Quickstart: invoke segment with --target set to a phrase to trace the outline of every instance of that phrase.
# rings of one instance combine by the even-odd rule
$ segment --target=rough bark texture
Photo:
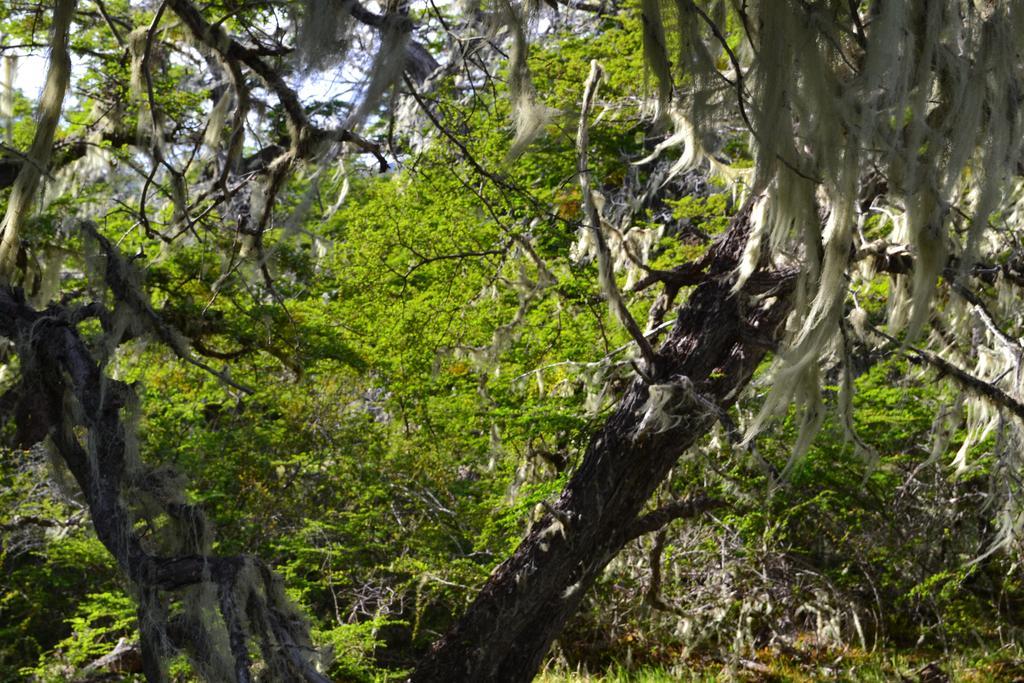
[[[733,274],[749,233],[749,206],[735,218],[729,230],[712,248],[704,281],[692,292],[668,338],[658,352],[653,377],[635,379],[606,425],[592,437],[581,465],[547,515],[534,525],[515,553],[496,569],[461,620],[432,650],[412,676],[412,681],[531,681],[548,650],[602,570],[629,540],[648,530],[641,515],[653,491],[664,480],[683,452],[710,429],[723,411],[731,405],[779,334],[788,311],[795,272],[759,272],[738,294],[732,294]],[[675,399],[669,428],[646,429],[651,385],[670,385]]]

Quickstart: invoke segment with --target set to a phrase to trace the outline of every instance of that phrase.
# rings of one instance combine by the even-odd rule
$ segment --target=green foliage
[[[677,220],[682,221],[711,235],[721,234],[728,226],[728,220],[731,213],[730,209],[731,201],[727,194],[719,193],[703,197],[690,195],[674,199],[666,199],[666,204],[671,208],[673,217]]]
[[[67,620],[72,632],[68,637],[56,644],[55,650],[59,653],[59,657],[65,667],[78,668],[111,651],[120,638],[131,638],[137,630],[135,601],[121,590],[115,593],[98,593],[88,594],[78,603],[76,613]],[[47,655],[34,670],[23,670],[22,674],[32,674],[44,680],[61,680],[67,674],[55,671],[52,655]]]
[[[609,317],[593,264],[569,258],[581,220],[573,143],[581,89],[591,58],[604,65],[603,114],[591,132],[593,174],[610,197],[627,182],[646,182],[648,169],[631,166],[664,132],[647,120],[639,102],[646,92],[638,12],[601,17],[598,36],[571,33],[530,55],[537,89],[548,106],[561,111],[540,141],[513,163],[505,159],[510,136],[504,90],[466,102],[452,78],[437,84],[436,111],[452,130],[465,130],[465,152],[502,182],[483,182],[461,150],[439,142],[404,160],[402,171],[380,177],[350,170],[348,200],[330,211],[342,180],[304,168],[281,193],[281,229],[265,235],[262,256],[241,253],[239,238],[215,210],[201,217],[189,237],[172,246],[156,245],[128,210],[107,211],[99,228],[142,268],[155,310],[192,340],[197,354],[253,391],[242,394],[151,343],[127,341],[106,368],[138,389],[141,457],[181,468],[190,501],[201,504],[216,528],[216,551],[266,557],[313,622],[315,637],[335,652],[330,674],[344,680],[400,679],[563,488],[598,422],[630,378],[628,337]],[[676,611],[655,610],[648,598],[651,539],[640,539],[611,567],[558,646],[566,666],[616,667],[609,680],[717,680],[737,673],[737,656],[771,659],[769,643],[809,654],[797,667],[775,660],[765,665],[778,680],[809,680],[830,667],[824,657],[847,657],[850,680],[882,680],[912,666],[864,654],[864,647],[955,648],[963,641],[990,643],[1022,627],[1020,572],[1004,554],[970,565],[991,537],[991,514],[978,504],[987,462],[969,478],[953,481],[941,461],[923,465],[936,408],[949,400],[943,387],[905,361],[864,356],[854,408],[856,432],[881,455],[872,466],[862,461],[834,416],[787,482],[776,482],[797,428],[792,414],[747,451],[707,439],[685,459],[659,497],[667,499],[701,490],[727,499],[727,509],[670,533],[663,551],[663,597]],[[14,553],[5,539],[0,578],[0,680],[30,674],[45,679],[68,675],[134,633],[134,609],[101,545],[79,518],[66,532],[32,531],[30,545]],[[665,270],[700,258],[737,209],[725,192],[669,197],[637,218],[644,228],[667,227],[647,266]],[[75,37],[91,53],[63,134],[80,135],[100,100],[115,102],[124,130],[137,133],[138,104],[129,93],[129,65],[92,23]],[[43,472],[12,450],[0,458],[0,524],[27,518],[66,519],[79,507],[54,492],[30,497]],[[36,215],[25,242],[41,254],[69,215],[88,214],[100,196],[133,203],[136,188],[103,178]],[[185,66],[171,63],[154,82],[158,110],[190,134],[200,135],[209,93],[184,89]],[[872,323],[881,322],[892,286],[879,278],[857,294]],[[66,290],[95,290],[95,261],[69,259]],[[275,9],[214,2],[229,27]],[[31,140],[30,101],[17,101],[16,147]],[[874,215],[863,226],[869,240],[885,236],[893,226]],[[842,643],[815,644],[822,613]],[[630,308],[644,321],[654,291],[631,296]],[[748,142],[735,138],[724,151],[741,162],[749,155]],[[758,408],[756,393],[733,413],[742,418]],[[133,151],[111,149],[120,164],[133,163]],[[102,329],[94,322],[80,331],[94,343]],[[31,27],[7,24],[5,32],[29,36]]]
[[[725,683],[733,681],[767,681],[783,683],[809,683],[822,680],[836,680],[862,683],[885,683],[896,680],[914,680],[929,675],[948,677],[943,679],[967,683],[1011,683],[1019,678],[1022,672],[1020,650],[1014,647],[1004,647],[994,651],[968,649],[963,654],[951,655],[926,651],[911,654],[887,650],[866,651],[855,648],[846,648],[821,652],[814,656],[783,655],[766,651],[751,659],[740,659],[724,663],[694,658],[674,665],[659,667],[630,668],[619,665],[595,672],[565,671],[554,667],[538,676],[537,683],[661,683],[667,681],[678,681],[686,683]]]
[[[966,642],[979,649],[958,662],[968,680],[989,680],[982,671],[1013,670],[1013,653],[1004,651],[993,670],[981,660],[987,648],[995,653],[1010,634],[1020,634],[1018,569],[1007,554],[987,554],[995,535],[988,512],[979,504],[989,483],[983,467],[960,479],[949,476],[947,459],[927,463],[936,407],[949,401],[946,388],[901,359],[872,362],[857,379],[854,421],[859,436],[879,453],[878,462],[864,462],[832,415],[809,452],[784,482],[772,482],[787,462],[796,425],[792,416],[757,439],[751,454],[719,445],[720,437],[700,448],[701,454],[681,466],[677,482],[701,481],[702,490],[727,496],[731,504],[711,520],[686,523],[669,531],[660,561],[663,573],[660,597],[670,611],[651,609],[645,594],[649,579],[649,541],[630,548],[601,581],[596,598],[560,642],[568,660],[598,672],[625,660],[660,671],[677,671],[670,663],[681,654],[692,658],[686,666],[711,677],[730,674],[738,657],[755,658],[783,680],[815,680],[813,661],[850,659],[839,668],[853,680],[891,680],[895,672],[921,667],[936,656],[920,653],[916,664],[882,662],[862,650],[907,652],[962,652]],[[590,647],[597,633],[608,634],[604,649]],[[1011,680],[1014,674],[1000,674],[992,680]]]
[[[399,680],[403,678],[406,672],[383,669],[377,665],[373,658],[374,651],[384,644],[380,637],[380,629],[401,623],[382,617],[377,617],[360,622],[338,625],[328,629],[314,631],[315,637],[328,648],[333,660],[330,667],[330,674],[337,679],[352,681],[376,681]]]
[[[82,597],[86,593],[126,600],[109,554],[86,528],[81,513],[54,489],[40,484],[40,478],[47,475],[39,452],[4,450],[0,459],[0,528],[3,532],[0,556],[0,679],[15,680],[23,676],[22,669],[44,670],[54,658],[53,648],[73,646],[79,660],[91,644],[110,648],[109,636],[132,634],[133,625],[125,629],[119,620],[124,611],[102,597],[85,604]],[[72,632],[91,618],[111,628],[107,630],[91,630],[78,640]]]

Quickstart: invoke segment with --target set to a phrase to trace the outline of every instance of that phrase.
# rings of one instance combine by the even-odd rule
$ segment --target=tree
[[[795,399],[804,409],[793,461],[803,454],[824,417],[819,362],[832,348],[849,357],[851,340],[845,311],[856,291],[857,260],[873,259],[861,281],[870,281],[878,269],[897,274],[889,328],[905,331],[905,345],[917,339],[933,310],[936,282],[941,275],[961,301],[942,308],[954,329],[965,324],[962,304],[974,305],[973,314],[997,345],[1011,343],[1000,327],[1011,313],[991,314],[969,281],[985,271],[1013,279],[1016,266],[981,256],[982,233],[1013,233],[995,212],[1004,211],[1018,151],[1002,141],[1016,139],[1021,122],[1019,110],[1003,98],[1018,87],[1008,35],[1012,16],[953,3],[884,3],[869,8],[840,4],[811,8],[781,4],[731,12],[723,5],[679,4],[677,22],[684,91],[678,98],[659,4],[644,6],[646,57],[660,84],[661,104],[677,113],[678,137],[688,148],[682,161],[716,153],[724,109],[740,116],[756,147],[750,202],[704,263],[682,265],[661,279],[689,284],[694,270],[710,270],[682,308],[672,332],[656,354],[648,346],[640,374],[604,428],[593,436],[582,464],[549,514],[492,577],[470,609],[418,673],[424,681],[449,677],[529,680],[579,597],[628,539],[694,507],[679,504],[641,516],[645,502],[678,457],[726,409],[753,374],[766,349],[779,345],[774,386],[751,430]],[[1017,387],[1000,390],[985,371],[977,377],[932,352],[904,347],[958,382],[965,389],[1018,416]],[[888,258],[894,246],[868,240],[863,225],[874,207],[894,212],[896,252],[907,256],[898,265]],[[840,408],[849,411],[850,366],[840,361],[844,377]],[[864,313],[855,307],[849,317],[863,338]],[[945,345],[966,341],[962,332],[943,338]],[[782,322],[796,304],[785,336]],[[581,178],[586,178],[585,155],[581,153]],[[951,85],[969,83],[970,94]],[[731,68],[719,70],[723,56]]]
[[[460,38],[450,25],[509,40],[508,102],[515,128],[507,165],[560,118],[544,102],[529,70],[530,20],[540,9],[506,3],[457,18],[391,3],[378,14],[356,4],[253,7],[170,0],[147,12],[98,3],[94,12],[60,0],[51,12],[14,7],[5,18],[12,35],[25,34],[28,15],[50,21],[50,68],[27,153],[9,155],[3,169],[10,185],[0,258],[7,287],[0,296],[0,329],[19,359],[18,434],[27,445],[47,434],[84,494],[96,532],[134,588],[147,678],[162,679],[169,656],[182,650],[207,678],[251,679],[253,644],[274,678],[322,680],[310,657],[309,634],[267,565],[246,555],[213,555],[201,510],[187,501],[169,469],[138,456],[129,416],[135,402],[133,388],[108,376],[119,346],[133,338],[152,337],[241,397],[255,389],[212,363],[233,357],[208,345],[230,333],[230,325],[204,314],[218,297],[247,291],[262,316],[281,319],[303,290],[276,271],[287,250],[274,227],[300,231],[320,175],[347,144],[384,169],[409,132],[426,129],[475,179],[467,182],[499,230],[476,250],[422,257],[403,277],[436,260],[515,255],[524,266],[516,316],[475,351],[494,357],[504,352],[530,308],[558,280],[538,234],[580,227],[579,254],[593,260],[600,290],[636,357],[614,412],[588,436],[586,450],[556,501],[548,503],[514,553],[492,573],[469,609],[412,674],[415,680],[529,680],[589,587],[628,541],[721,503],[700,493],[650,509],[648,501],[685,451],[718,423],[744,445],[794,403],[800,419],[790,464],[798,462],[824,420],[823,374],[840,387],[836,402],[848,438],[870,459],[850,417],[856,356],[892,348],[948,377],[972,406],[956,465],[965,467],[972,443],[998,427],[999,485],[1008,491],[999,544],[1014,538],[1020,520],[1012,499],[1020,416],[1016,296],[1021,274],[1014,222],[1020,157],[1019,10],[969,2],[799,3],[640,3],[643,52],[654,81],[656,111],[639,129],[651,154],[633,153],[630,171],[616,158],[594,159],[590,135],[604,73],[595,61],[579,89],[574,149],[557,148],[579,182],[580,217],[567,219],[515,177],[480,160],[474,141],[437,94],[460,74],[468,90],[489,85],[498,50]],[[628,242],[633,224],[684,195],[683,174],[694,169],[719,174],[745,198],[725,231],[698,256],[654,268]],[[51,227],[64,210],[47,187],[45,212],[29,221],[44,171],[95,158],[112,154],[127,171],[106,168],[107,185],[94,191],[98,214]],[[140,278],[140,264],[158,272],[154,251],[196,241],[225,256],[216,280],[155,290]],[[295,54],[301,74],[344,61],[343,76],[362,68],[369,74],[355,99],[314,103],[296,83]],[[772,383],[744,437],[737,433],[733,407],[770,355]],[[617,264],[643,272],[628,295],[663,287],[642,329],[616,277]],[[55,143],[75,49],[89,68],[62,141]],[[877,286],[887,290],[888,311],[867,310],[859,303]],[[57,276],[41,263],[47,250],[59,250],[60,293],[44,286]],[[602,17],[614,8],[570,2],[559,11]],[[618,166],[621,182],[596,180],[596,165]],[[273,341],[251,340],[247,345],[289,362]],[[179,92],[176,83],[194,78],[209,100]],[[414,123],[387,117],[400,94]],[[535,233],[514,226],[525,217],[538,219]],[[387,131],[386,143],[373,141],[366,130]],[[456,92],[467,107],[482,101]],[[66,40],[73,21],[80,42]]]

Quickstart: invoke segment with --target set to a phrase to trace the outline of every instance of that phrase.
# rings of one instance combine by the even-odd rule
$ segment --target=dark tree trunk
[[[513,555],[496,569],[463,617],[435,646],[411,677],[416,682],[439,681],[531,681],[551,645],[607,563],[631,540],[671,518],[685,516],[684,507],[642,515],[647,501],[687,448],[704,436],[736,398],[781,332],[788,311],[796,272],[758,272],[736,295],[732,291],[735,269],[749,233],[749,206],[734,219],[729,230],[712,248],[705,262],[708,273],[681,309],[676,324],[658,353],[658,363],[647,379],[636,378],[603,428],[592,437],[580,466],[552,508],[531,530]],[[656,385],[658,393],[670,392],[669,419],[654,426],[647,399]],[[692,515],[702,507],[697,503],[688,509]]]
[[[235,661],[234,681],[244,683],[251,680],[250,643],[257,640],[263,645],[264,665],[272,679],[326,683],[328,679],[316,670],[306,656],[310,650],[306,625],[293,612],[271,571],[255,557],[204,555],[202,545],[186,534],[179,539],[179,555],[161,556],[147,549],[133,521],[142,515],[139,499],[163,504],[166,515],[197,535],[205,527],[200,510],[178,501],[159,471],[140,462],[129,449],[130,433],[121,413],[136,400],[131,386],[107,377],[75,327],[86,317],[109,317],[101,305],[70,308],[58,304],[39,312],[27,304],[21,291],[0,286],[0,336],[14,340],[21,365],[21,393],[36,396],[30,412],[17,417],[31,419],[36,435],[44,429],[81,489],[98,539],[108,549],[131,584],[139,604],[140,649],[143,673],[148,681],[167,680],[165,664],[175,649],[187,652],[200,667],[226,654],[210,651],[209,623],[188,623],[186,613],[167,619],[168,592],[203,583],[213,583],[219,592],[219,609],[229,636],[230,655]],[[250,569],[257,577],[238,587],[239,576]],[[238,616],[244,608],[248,621]]]

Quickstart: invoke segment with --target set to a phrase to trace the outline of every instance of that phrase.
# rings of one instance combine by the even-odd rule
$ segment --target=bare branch
[[[115,247],[98,230],[96,226],[89,222],[83,222],[80,227],[86,235],[97,242],[105,257],[105,266],[104,279],[117,301],[129,308],[155,337],[165,344],[182,360],[216,377],[225,384],[246,394],[254,393],[253,389],[230,378],[226,370],[218,371],[193,355],[184,336],[165,321],[154,311],[147,298],[133,282],[135,278],[131,265],[126,262]]]
[[[348,142],[365,152],[371,153],[377,158],[382,172],[387,170],[388,164],[378,144],[369,141],[350,130],[342,129],[334,131],[321,130],[311,124],[296,90],[288,85],[279,71],[265,61],[260,51],[243,45],[225,33],[222,27],[208,23],[198,9],[188,0],[167,0],[167,4],[182,20],[197,39],[216,52],[224,61],[244,64],[262,80],[264,84],[277,98],[285,112],[291,145],[290,153],[282,153],[270,166],[283,165],[288,166],[297,159],[307,159],[315,154],[318,143],[325,141]]]
[[[909,345],[903,345],[904,353],[913,359],[917,359],[933,366],[942,374],[948,375],[964,388],[978,396],[989,400],[997,406],[1008,410],[1020,419],[1024,421],[1024,404],[993,384],[979,378],[958,367],[935,353]],[[896,345],[901,345],[900,341],[874,326],[868,328],[879,336]]]
[[[629,527],[626,533],[628,539],[636,538],[642,535],[657,531],[674,520],[692,518],[711,510],[725,506],[725,501],[701,494],[668,503],[636,519]]]
[[[577,165],[583,200],[583,207],[588,227],[593,233],[597,247],[597,253],[599,280],[613,314],[626,329],[637,345],[646,364],[646,371],[653,374],[656,370],[656,355],[652,346],[627,308],[615,280],[611,255],[605,236],[591,185],[590,171],[588,166],[589,156],[589,116],[596,98],[603,71],[595,59],[591,64],[590,71],[584,90],[577,139]]]

